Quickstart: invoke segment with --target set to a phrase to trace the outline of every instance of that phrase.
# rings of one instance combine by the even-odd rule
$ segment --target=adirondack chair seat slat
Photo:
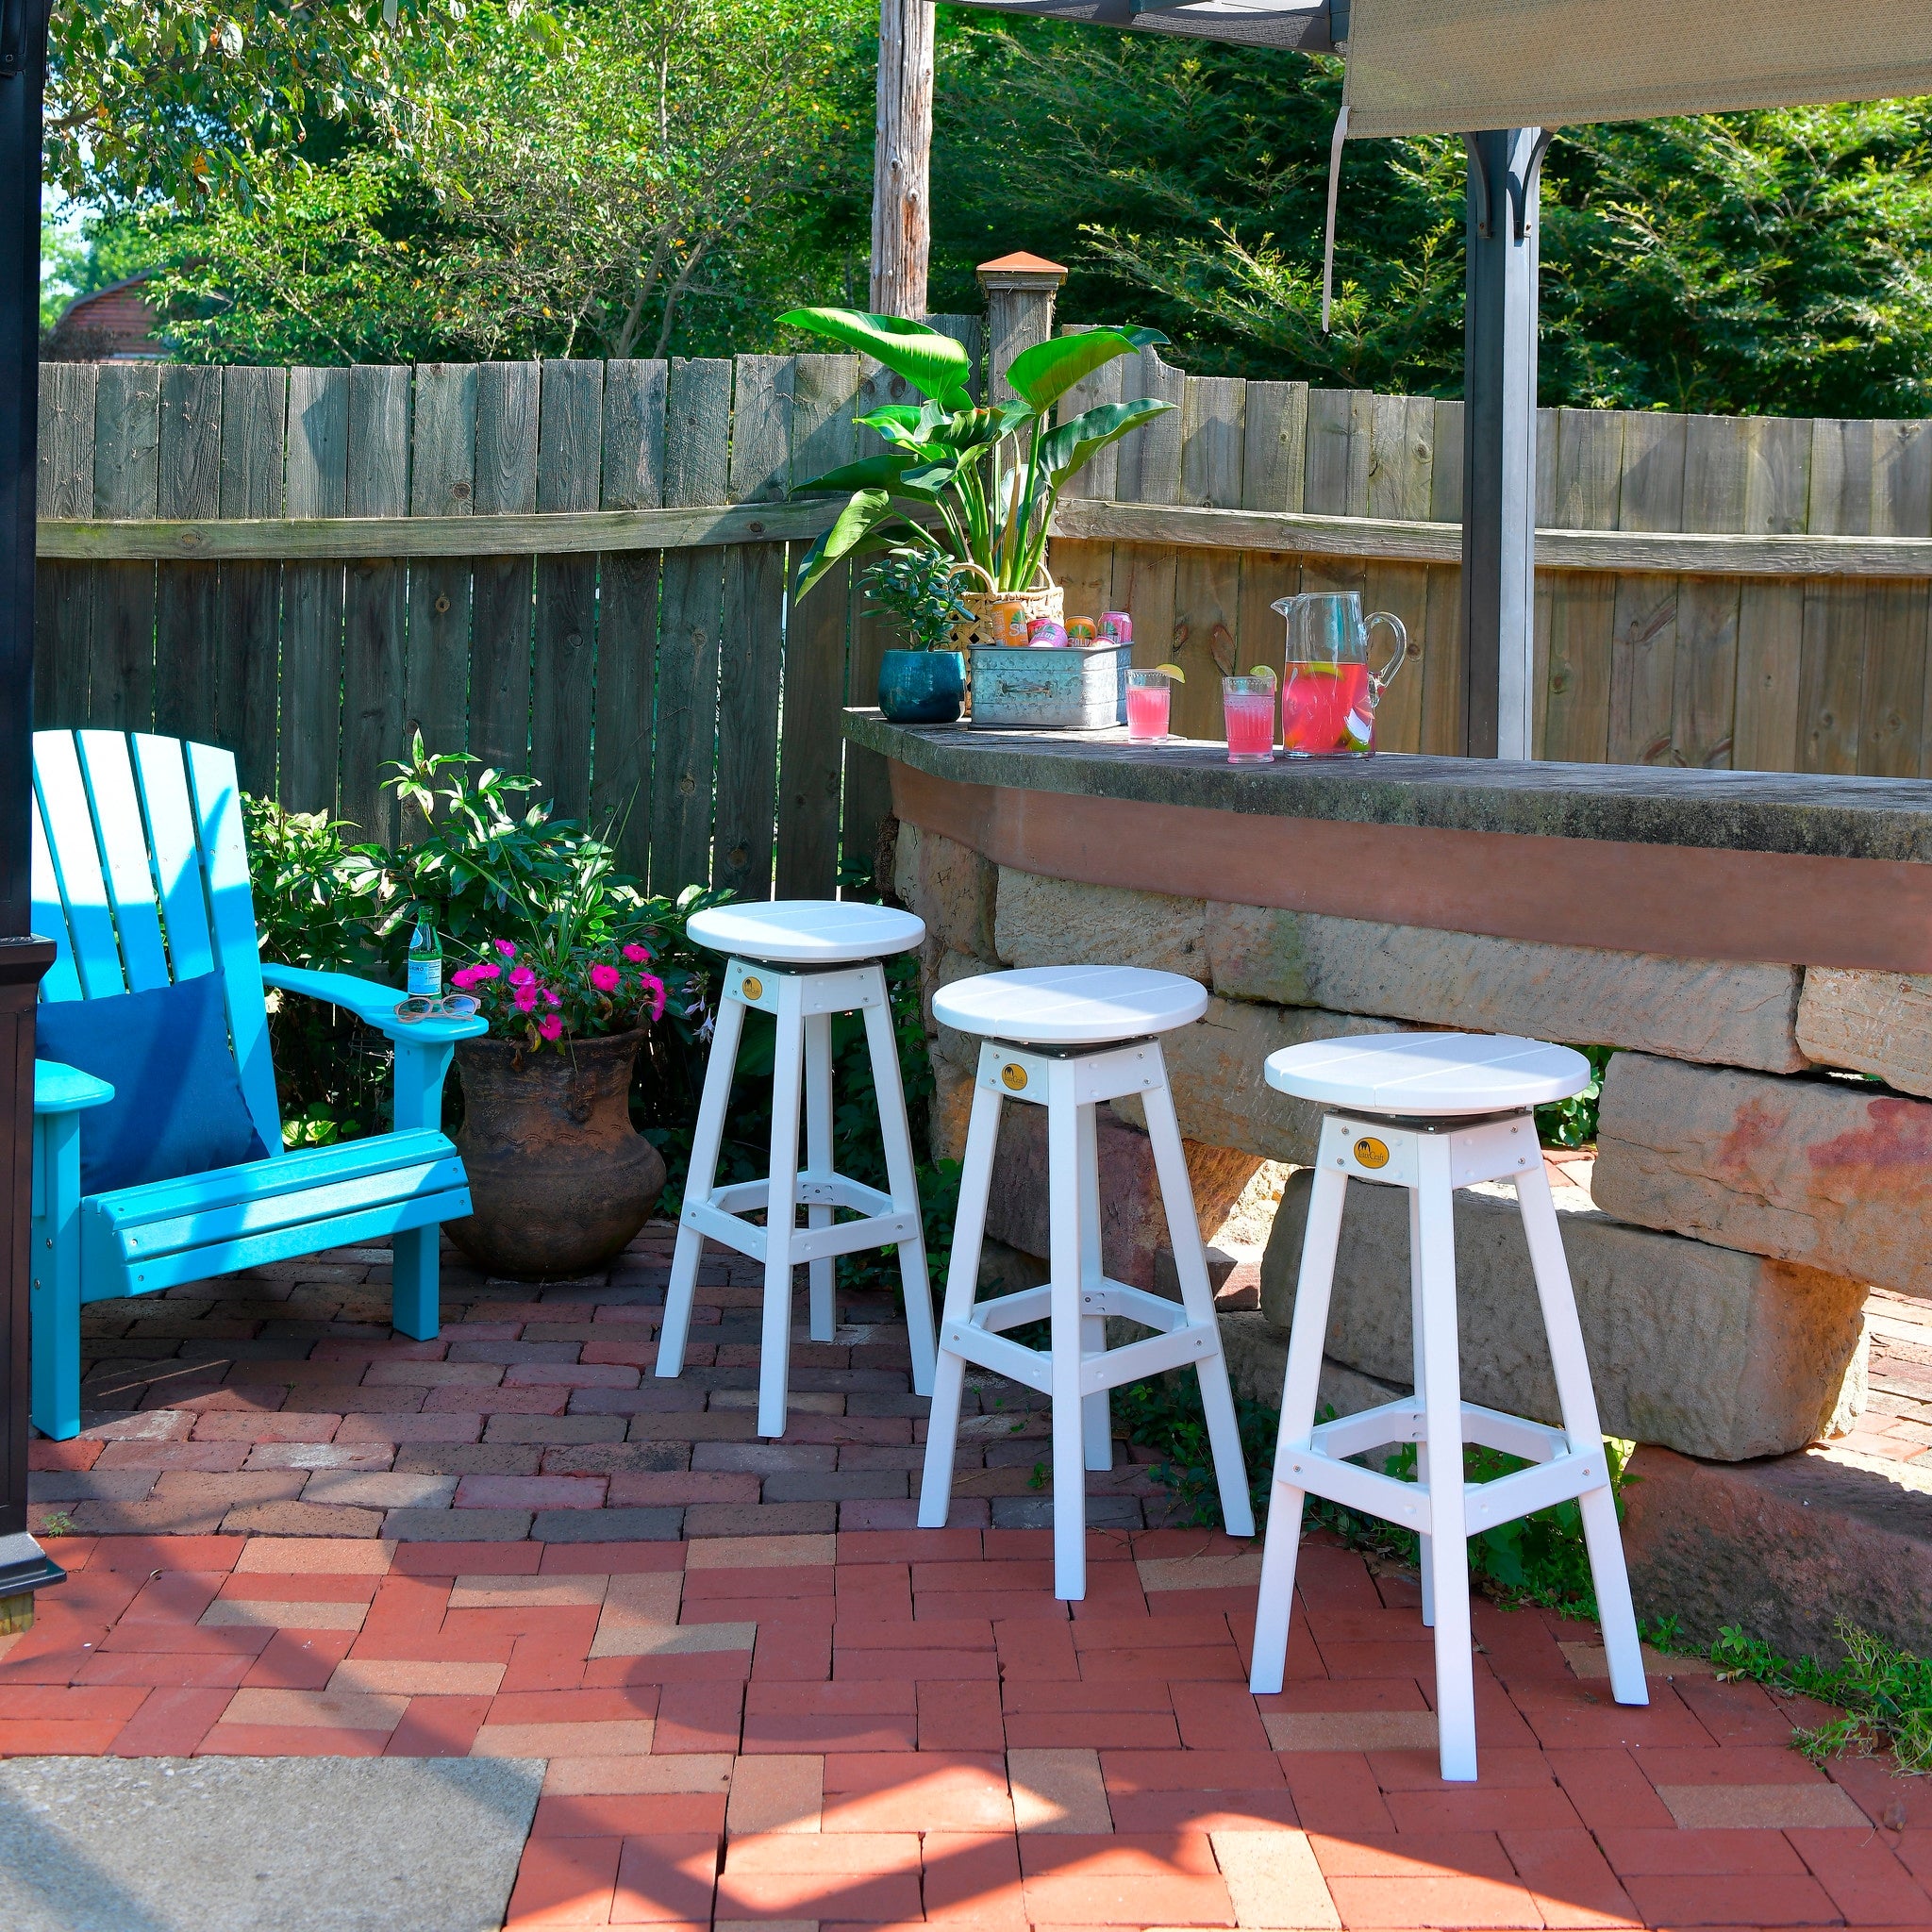
[[[352,1246],[417,1229],[433,1230],[441,1222],[472,1211],[468,1189],[456,1189],[417,1195],[334,1215],[312,1218],[297,1225],[182,1250],[147,1259],[130,1259],[120,1273],[120,1294],[145,1295],[212,1276],[265,1266],[330,1249]],[[83,1266],[87,1266],[90,1252],[83,1243]]]
[[[58,957],[41,990],[43,1001],[108,996],[218,971],[243,1096],[269,1157],[237,1165],[83,1197],[79,1156],[89,1109],[114,1098],[111,1084],[54,1061],[36,1063],[33,1182],[33,1419],[53,1438],[73,1437],[79,1425],[79,1309],[84,1303],[142,1293],[342,1246],[387,1239],[392,1245],[392,1322],[401,1332],[426,1341],[438,1332],[438,1226],[473,1208],[460,1158],[440,1128],[441,1090],[455,1041],[488,1030],[480,1019],[407,1024],[396,1019],[397,990],[350,975],[263,965],[259,958],[233,756],[215,748],[137,733],[36,733],[32,837],[34,927],[55,937]],[[342,1006],[394,1042],[394,1131],[341,1144],[284,1152],[265,1016],[265,986]]]
[[[89,1208],[118,1228],[295,1194],[308,1188],[378,1175],[399,1166],[414,1166],[454,1155],[453,1143],[438,1130],[420,1129],[289,1152],[270,1159],[101,1194],[90,1198]]]
[[[333,1183],[318,1180],[294,1190],[272,1194],[251,1193],[248,1198],[175,1215],[149,1217],[136,1189],[90,1198],[83,1210],[130,1260],[301,1225],[306,1220],[368,1207],[426,1191],[465,1186],[465,1174],[452,1144],[445,1141],[441,1157]],[[216,1178],[235,1174],[231,1169],[216,1171]]]

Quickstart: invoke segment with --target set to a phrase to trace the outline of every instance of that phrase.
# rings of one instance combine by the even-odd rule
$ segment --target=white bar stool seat
[[[934,1362],[933,1318],[920,1205],[882,959],[920,945],[926,928],[913,913],[875,905],[827,901],[781,901],[714,908],[693,915],[686,929],[695,942],[728,957],[693,1142],[656,1368],[659,1378],[681,1373],[702,1247],[708,1239],[763,1263],[765,1277],[757,1431],[781,1437],[786,1425],[793,1267],[809,1264],[809,1331],[812,1341],[829,1342],[835,1334],[834,1257],[897,1244],[916,1392],[931,1392]],[[837,1174],[833,1165],[830,1019],[863,1012],[882,1131],[890,1193]],[[749,1008],[772,1013],[777,1022],[768,1178],[718,1188],[716,1173],[744,1014]],[[798,1163],[801,1092],[805,1108],[808,1162]],[[808,1228],[796,1226],[799,1206],[808,1208]],[[840,1208],[862,1218],[834,1224]],[[762,1228],[743,1216],[763,1210]]]
[[[1648,1703],[1640,1645],[1590,1370],[1532,1108],[1579,1092],[1590,1080],[1589,1061],[1570,1048],[1518,1038],[1429,1033],[1313,1041],[1269,1056],[1264,1074],[1271,1087],[1325,1106],[1306,1229],[1288,1359],[1251,1674],[1255,1694],[1282,1690],[1304,1498],[1309,1492],[1420,1533],[1424,1623],[1434,1624],[1441,1771],[1445,1781],[1476,1778],[1467,1539],[1562,1500],[1578,1501],[1600,1611],[1614,1698],[1623,1705]],[[1452,1194],[1456,1187],[1508,1178],[1519,1199],[1564,1423],[1557,1429],[1460,1400]],[[1408,1190],[1415,1385],[1413,1396],[1316,1426],[1314,1418],[1345,1192],[1350,1179]],[[1530,1467],[1480,1485],[1461,1482],[1464,1443],[1477,1442],[1527,1461]],[[1418,1444],[1418,1482],[1405,1483],[1348,1459],[1386,1444]],[[1449,1480],[1430,1480],[1430,1457]]]
[[[1114,1386],[1191,1362],[1198,1373],[1226,1527],[1235,1535],[1253,1535],[1254,1524],[1236,1418],[1186,1164],[1158,1035],[1192,1023],[1207,1009],[1204,988],[1178,974],[1125,967],[1073,966],[1000,972],[954,983],[934,996],[934,1016],[946,1026],[983,1037],[962,1171],[958,1211],[944,1306],[918,1521],[922,1527],[943,1527],[949,1508],[965,1365],[972,1361],[1052,1397],[1056,1596],[1077,1601],[1086,1594],[1085,1470],[1110,1468],[1112,1448],[1108,1392]],[[1099,1104],[1127,1093],[1141,1093],[1182,1293],[1180,1306],[1107,1276],[1102,1268],[1095,1115]],[[1001,1107],[1009,1098],[1047,1108],[1052,1275],[1047,1285],[974,1304]],[[1123,1316],[1158,1332],[1108,1351],[1104,1334],[1107,1315]],[[1048,1350],[1026,1348],[1000,1331],[1045,1318],[1052,1323]]]

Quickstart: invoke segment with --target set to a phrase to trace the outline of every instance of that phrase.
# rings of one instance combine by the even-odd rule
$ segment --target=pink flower
[[[507,940],[498,939],[491,942],[496,950],[506,958],[515,958],[517,952],[516,944]]]
[[[513,996],[513,1004],[516,1011],[526,1014],[534,1010],[537,1003],[537,997],[534,986],[518,987]]]
[[[527,965],[520,965],[512,969],[508,975],[508,982],[511,986],[521,989],[535,986],[537,977],[535,971]]]
[[[554,1008],[560,1007],[561,1003],[560,995],[556,989],[547,986],[541,989],[543,997],[549,1006]]]
[[[616,991],[622,982],[622,974],[618,967],[599,961],[589,968],[589,979],[593,988],[607,994]]]
[[[666,991],[661,980],[653,975],[641,974],[639,983],[641,995],[648,996],[651,1003],[651,1018],[654,1023],[661,1020],[666,1005]]]
[[[563,1026],[560,1017],[555,1014],[549,1014],[540,1019],[537,1024],[539,1032],[542,1039],[549,1041],[556,1041],[560,1038]]]
[[[456,987],[466,990],[501,976],[501,969],[493,962],[484,960],[473,963],[460,969],[452,975],[452,982]]]
[[[653,956],[650,949],[643,944],[633,942],[625,945],[622,949],[622,958],[634,964],[641,965],[649,962]]]
[[[452,975],[452,984],[458,989],[466,991],[475,986],[479,976],[478,968],[473,965],[458,969]]]

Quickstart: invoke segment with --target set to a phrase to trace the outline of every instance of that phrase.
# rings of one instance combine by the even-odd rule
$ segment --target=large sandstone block
[[[1001,867],[998,874],[995,940],[999,958],[1014,968],[1089,963],[1134,966],[1179,974],[1208,983],[1208,974],[1204,901],[1140,891],[1070,882]]]
[[[893,889],[900,902],[924,921],[931,935],[947,946],[989,961],[995,958],[993,940],[997,869],[973,849],[903,820],[899,825],[893,877]]]
[[[1865,1355],[1861,1283],[1621,1224],[1591,1206],[1579,1190],[1561,1190],[1558,1213],[1603,1423],[1607,1432],[1723,1461],[1774,1455],[1799,1448],[1863,1407]],[[1555,1424],[1561,1420],[1528,1254],[1512,1189],[1491,1184],[1456,1193],[1457,1296],[1464,1399]],[[1325,1354],[1376,1379],[1413,1386],[1407,1191],[1371,1185],[1349,1186]],[[1291,1180],[1262,1263],[1262,1313],[1284,1330],[1291,1324],[1311,1176],[1304,1171]]]
[[[1912,1094],[1932,1096],[1932,975],[1814,967],[1807,969],[1797,1017],[1797,1040],[1802,1050],[1816,1062],[1876,1074],[1892,1088]]]
[[[1403,1031],[1399,1024],[1345,1013],[1277,1007],[1211,997],[1202,1021],[1163,1036],[1161,1043],[1182,1134],[1190,1139],[1269,1158],[1307,1165],[1315,1158],[1323,1109],[1315,1104],[1291,1097],[1266,1086],[1263,1062],[1274,1051],[1307,1041]],[[1111,1103],[1117,1113],[1140,1126],[1145,1118],[1137,1095]]]
[[[1787,1079],[1724,1069],[1697,1068],[1648,1056],[1619,1054],[1609,1063],[1601,1102],[1593,1195],[1602,1209],[1625,1221],[1688,1235],[1728,1248],[1782,1258],[1916,1295],[1932,1293],[1932,1104],[1895,1096],[1865,1083],[1835,1078]]]
[[[1157,1291],[1157,1256],[1171,1243],[1147,1136],[1099,1110],[1097,1124],[1103,1265],[1109,1276],[1148,1291]],[[1051,1249],[1045,1109],[1021,1102],[1004,1107],[986,1224],[988,1235],[1031,1256],[1045,1257]],[[1260,1162],[1257,1158],[1221,1147],[1184,1142],[1197,1219],[1204,1240],[1217,1232]]]
[[[942,1059],[969,1074],[976,1068],[981,1042],[978,1038],[958,1032],[939,1023],[933,1011],[934,995],[955,982],[999,969],[970,954],[938,944],[929,939],[920,952],[920,980],[923,1016],[935,1066]]]
[[[1932,1472],[1840,1449],[1819,1449],[1745,1465],[1714,1465],[1646,1446],[1630,1464],[1624,1542],[1640,1616],[1677,1616],[1687,1637],[1708,1643],[1724,1624],[1740,1624],[1782,1655],[1837,1659],[1844,1656],[1840,1619],[1923,1656],[1932,1647]]]
[[[1457,1028],[1646,1050],[1688,1060],[1793,1073],[1807,1064],[1797,1038],[1800,969],[1787,964],[1743,964],[1610,952],[1237,905],[1209,904],[1205,929],[1215,991],[1225,996],[1382,1016]]]

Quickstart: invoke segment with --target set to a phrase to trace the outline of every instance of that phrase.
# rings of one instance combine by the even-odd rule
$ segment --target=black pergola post
[[[62,1580],[65,1573],[45,1555],[27,1529],[27,1463],[29,1424],[33,1060],[36,989],[53,957],[52,943],[30,933],[29,852],[38,389],[42,116],[47,19],[46,0],[0,0],[0,1632],[24,1627],[31,1618],[32,1591]]]
[[[1463,751],[1470,756],[1527,760],[1533,754],[1534,633],[1534,545],[1537,462],[1538,189],[1547,134],[1535,127],[1467,135],[1468,178],[1461,611],[1465,656]]]

